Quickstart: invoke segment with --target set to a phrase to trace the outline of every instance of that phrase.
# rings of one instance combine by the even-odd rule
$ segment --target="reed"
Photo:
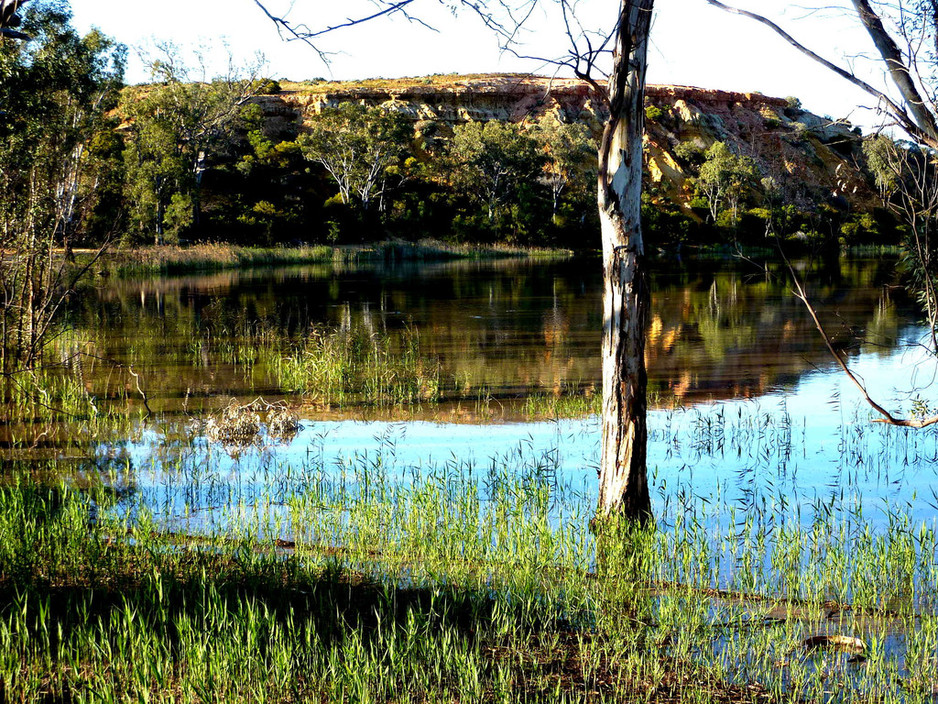
[[[794,701],[931,702],[938,682],[938,544],[935,527],[898,506],[865,513],[847,498],[789,511],[784,486],[764,488],[757,500],[699,497],[674,486],[656,505],[658,526],[642,529],[609,521],[590,531],[593,495],[559,475],[554,455],[536,454],[401,469],[390,437],[378,453],[356,453],[335,466],[311,454],[303,465],[283,465],[272,453],[239,460],[237,472],[218,449],[193,436],[169,442],[145,465],[98,484],[42,486],[26,479],[6,483],[0,493],[0,690],[9,701],[64,700],[399,701]],[[694,451],[711,454],[791,436],[793,422],[785,416],[710,412],[682,418]],[[860,442],[859,431],[846,431],[848,446]]]
[[[545,259],[567,258],[573,255],[570,251],[544,248],[525,248],[502,245],[455,244],[434,240],[424,240],[417,242],[391,240],[367,245],[335,247],[324,245],[314,245],[290,247],[250,247],[225,244],[201,244],[182,247],[173,245],[131,248],[107,253],[100,263],[104,270],[123,276],[157,273],[175,273],[248,267],[295,265],[326,262],[411,261],[427,261],[453,259],[491,259],[507,257]]]

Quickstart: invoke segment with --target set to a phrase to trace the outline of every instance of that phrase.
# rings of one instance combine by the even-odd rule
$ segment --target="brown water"
[[[439,362],[443,379],[452,387],[447,402],[482,395],[503,404],[530,395],[598,391],[600,376],[601,279],[598,259],[553,262],[513,260],[419,264],[297,267],[125,280],[102,280],[86,295],[74,316],[77,341],[93,339],[94,362],[86,365],[89,386],[99,387],[104,377],[113,377],[114,363],[133,364],[155,413],[222,406],[231,398],[283,396],[267,369],[236,362],[230,353],[246,329],[262,327],[296,336],[313,324],[391,334],[408,327],[419,335],[421,355]],[[651,395],[665,403],[756,396],[794,384],[804,373],[832,363],[804,309],[783,285],[748,263],[731,260],[719,262],[661,262],[655,266],[647,355]],[[825,264],[804,262],[799,266],[830,330],[849,353],[857,333],[887,354],[910,321],[909,312],[893,301],[894,263],[878,259]]]
[[[95,355],[86,365],[87,385],[106,395],[115,392],[114,364],[132,365],[155,413],[215,408],[234,398],[279,398],[285,395],[262,364],[244,366],[229,351],[243,341],[244,330],[262,328],[297,336],[313,325],[395,334],[406,328],[419,335],[421,355],[438,362],[449,388],[447,403],[483,396],[504,407],[531,394],[595,393],[600,383],[601,273],[598,259],[576,259],[550,262],[515,260],[384,265],[325,265],[96,282],[73,312],[76,339]],[[832,363],[804,309],[782,284],[747,262],[732,261],[660,262],[655,265],[647,354],[651,395],[663,403],[758,396],[794,385],[803,374]],[[830,330],[849,354],[860,336],[887,354],[913,323],[908,308],[894,301],[894,261],[801,262],[798,267]]]

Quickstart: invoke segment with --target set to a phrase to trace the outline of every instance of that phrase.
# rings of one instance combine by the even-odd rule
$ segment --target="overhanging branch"
[[[872,419],[877,422],[895,426],[917,428],[923,428],[938,423],[938,416],[931,416],[919,419],[911,418],[896,418],[870,396],[865,386],[849,367],[836,349],[821,322],[814,307],[810,301],[794,269],[786,257],[785,262],[787,266],[793,283],[792,294],[804,304],[827,349],[843,372],[859,391],[868,405],[882,417]]]
[[[30,0],[0,0],[0,37],[22,40],[30,40],[30,36],[15,29],[21,22],[18,12],[22,6],[26,4]]]
[[[774,22],[766,17],[753,12],[729,6],[718,0],[705,0],[711,5],[726,12],[746,17],[767,26],[797,50],[880,101],[899,125],[904,130],[917,141],[938,149],[938,133],[934,129],[934,120],[928,121],[920,125],[913,115],[889,96],[857,76],[853,72],[843,68],[826,59],[799,42],[791,35]],[[902,85],[898,85],[903,97],[910,105],[922,104],[917,91],[908,95],[902,91]],[[855,5],[860,0],[854,0]],[[907,67],[905,72],[908,77]]]

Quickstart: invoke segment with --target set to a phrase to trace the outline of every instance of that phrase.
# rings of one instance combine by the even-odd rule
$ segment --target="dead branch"
[[[841,355],[834,346],[828,334],[820,321],[816,311],[809,299],[800,280],[789,261],[783,256],[793,283],[791,293],[803,303],[807,310],[829,352],[843,372],[858,389],[867,403],[883,417],[873,419],[873,421],[901,427],[923,428],[938,423],[938,415],[920,419],[904,418],[896,418],[870,396],[865,386],[855,374],[850,369]]]
[[[797,50],[877,99],[886,106],[891,116],[914,140],[938,149],[938,130],[933,116],[924,107],[924,102],[911,78],[909,70],[901,60],[901,54],[880,21],[878,25],[871,19],[863,24],[879,48],[882,43],[881,53],[889,69],[890,74],[909,110],[900,105],[886,94],[860,78],[854,73],[831,62],[802,44],[773,21],[759,14],[726,5],[718,0],[705,0],[711,5],[729,13],[746,17],[767,26]],[[870,14],[879,19],[864,0],[852,0],[861,18]]]

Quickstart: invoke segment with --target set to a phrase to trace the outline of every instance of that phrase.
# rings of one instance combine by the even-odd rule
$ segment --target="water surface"
[[[312,326],[377,334],[417,331],[421,355],[438,362],[452,401],[482,396],[508,403],[535,394],[598,393],[600,384],[601,278],[599,260],[588,259],[548,262],[510,259],[491,262],[399,263],[395,265],[324,265],[268,270],[229,271],[205,275],[102,282],[74,313],[79,339],[91,337],[98,357],[133,366],[141,375],[154,412],[178,413],[186,399],[198,398],[205,407],[260,394],[277,398],[282,392],[262,364],[246,371],[225,353],[249,331],[262,326],[284,335],[301,335]],[[648,333],[647,358],[652,399],[685,404],[724,398],[751,398],[793,387],[805,373],[832,365],[804,309],[783,284],[748,262],[732,261],[658,262],[653,277],[653,302]],[[865,349],[887,355],[914,329],[914,313],[895,302],[893,261],[862,260],[801,266],[810,290],[832,333],[850,355],[858,351],[856,332],[873,345]]]
[[[163,512],[190,527],[218,522],[220,504],[256,505],[272,492],[283,500],[313,484],[339,482],[352,489],[376,476],[401,482],[425,472],[475,472],[480,481],[493,463],[547,476],[590,506],[596,497],[599,432],[595,415],[566,420],[524,417],[522,402],[527,397],[599,393],[600,279],[597,260],[552,262],[509,261],[306,267],[103,283],[78,312],[79,320],[98,321],[97,354],[137,365],[160,421],[147,421],[142,437],[109,454],[126,453],[135,487]],[[779,280],[751,263],[727,261],[659,263],[653,277],[653,304],[648,333],[649,385],[658,407],[650,413],[649,467],[657,516],[668,517],[720,502],[742,512],[768,505],[777,516],[809,517],[830,505],[885,520],[896,507],[910,510],[916,519],[931,520],[936,513],[936,435],[932,430],[910,431],[871,423],[869,410],[824,349],[806,311]],[[407,328],[419,332],[421,354],[439,361],[444,377],[462,380],[444,403],[392,409],[355,407],[338,412],[301,405],[302,428],[294,438],[243,448],[224,448],[198,438],[201,426],[180,412],[198,401],[207,412],[235,399],[284,397],[265,370],[225,362],[224,338],[259,324],[294,335],[313,325],[387,333]],[[801,262],[798,267],[835,342],[874,395],[891,408],[907,413],[916,394],[930,399],[934,366],[917,345],[925,332],[897,289],[893,261]]]

